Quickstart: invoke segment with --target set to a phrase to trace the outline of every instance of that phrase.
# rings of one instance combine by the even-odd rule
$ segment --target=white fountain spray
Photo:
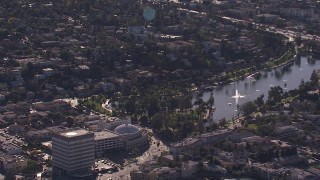
[[[235,98],[236,102],[237,105],[239,102],[240,97],[241,98],[245,98],[246,96],[245,95],[241,95],[238,90],[237,88],[235,91],[235,95],[231,97],[234,98]]]

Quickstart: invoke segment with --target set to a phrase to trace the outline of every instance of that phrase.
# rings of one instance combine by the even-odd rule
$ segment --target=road
[[[285,30],[280,28],[276,28],[276,27],[270,25],[270,26],[263,24],[258,23],[251,21],[247,21],[239,19],[223,16],[221,17],[222,19],[228,20],[234,23],[251,23],[256,29],[260,29],[266,31],[284,35],[285,36],[290,40],[288,41],[293,41],[295,37],[300,36],[302,40],[313,40],[320,41],[320,36],[313,35],[305,33],[296,32],[291,30]]]
[[[130,178],[130,172],[137,170],[139,170],[139,165],[151,160],[153,160],[157,157],[161,155],[162,152],[167,151],[168,151],[168,147],[160,140],[156,138],[152,135],[151,138],[150,142],[150,146],[148,150],[146,151],[140,156],[136,158],[134,158],[138,161],[136,163],[132,163],[124,167],[117,172],[110,174],[102,174],[102,176],[97,177],[97,179],[106,180],[129,180]],[[147,129],[147,130],[149,133],[153,134],[151,129]],[[159,147],[158,145],[159,143]]]

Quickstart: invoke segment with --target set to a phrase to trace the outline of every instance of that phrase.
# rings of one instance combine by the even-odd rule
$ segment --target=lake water
[[[217,87],[212,91],[203,93],[202,97],[204,101],[208,100],[212,92],[215,100],[214,108],[216,107],[213,117],[216,122],[222,118],[226,118],[228,120],[232,119],[233,117],[237,117],[237,102],[240,105],[246,102],[255,100],[260,95],[264,94],[264,100],[267,100],[268,92],[272,86],[280,86],[286,91],[294,89],[298,87],[302,80],[309,81],[311,74],[314,69],[320,69],[320,60],[312,61],[308,60],[307,57],[302,57],[295,61],[290,65],[283,67],[278,68],[267,71],[261,71],[261,77],[256,80],[250,78],[246,78],[230,84]],[[232,98],[235,94],[237,89],[240,95],[246,97],[236,98]]]

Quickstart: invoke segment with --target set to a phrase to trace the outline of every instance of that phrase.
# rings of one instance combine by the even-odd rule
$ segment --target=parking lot
[[[119,165],[114,163],[107,159],[102,159],[95,162],[95,170],[100,176],[105,173],[107,174],[111,174],[119,171],[120,166]]]

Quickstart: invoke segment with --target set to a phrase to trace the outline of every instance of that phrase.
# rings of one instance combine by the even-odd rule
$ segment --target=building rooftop
[[[139,130],[139,128],[131,124],[123,124],[121,125],[117,127],[116,127],[114,131],[117,133],[122,134],[128,134],[137,133]]]
[[[232,131],[231,129],[221,129],[223,130],[219,130],[208,133],[202,134],[198,136],[201,137],[207,137],[219,135],[224,135],[222,134],[228,133]]]
[[[19,146],[12,143],[3,143],[1,146],[2,149],[6,151],[8,151],[12,150],[21,149],[21,147],[19,147]]]
[[[101,131],[99,132],[95,132],[94,135],[94,139],[97,140],[112,138],[120,136],[119,135],[113,132],[109,131]]]
[[[175,147],[187,146],[197,142],[198,141],[200,140],[198,138],[194,138],[188,137],[190,138],[187,138],[182,141],[178,143],[173,144],[172,146]]]
[[[63,132],[60,132],[59,135],[67,138],[75,137],[84,135],[92,133],[93,132],[88,131],[84,129],[78,129],[74,130],[71,130]]]
[[[179,147],[191,145],[198,142],[202,138],[208,138],[216,136],[220,136],[230,132],[233,130],[230,129],[223,129],[225,130],[220,130],[208,133],[203,134],[193,137],[189,137],[185,139],[180,142],[172,144],[172,147]]]

